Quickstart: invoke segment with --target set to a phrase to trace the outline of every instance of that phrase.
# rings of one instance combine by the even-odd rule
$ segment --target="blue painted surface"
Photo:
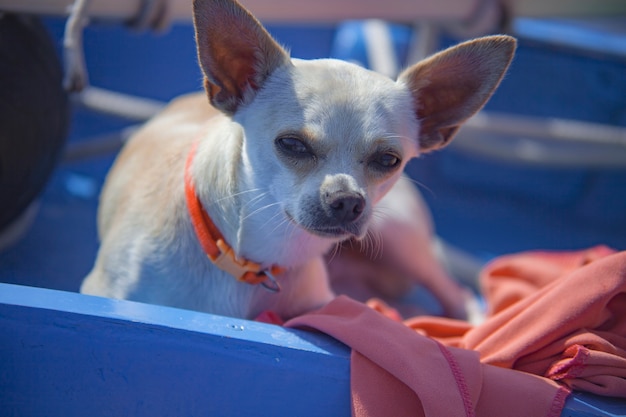
[[[350,416],[349,348],[326,336],[259,323],[170,308],[37,288],[0,284],[0,404],[3,417],[52,416],[207,416]],[[576,394],[567,401],[562,417],[609,417],[626,416],[626,401],[603,398],[586,394]]]
[[[0,284],[0,404],[2,417],[48,416],[268,416],[288,415],[293,416],[349,415],[349,352],[345,346],[328,337],[275,326],[144,304],[106,299],[50,290]]]
[[[576,393],[567,400],[566,405],[560,417],[595,417],[602,416],[611,417],[626,416],[626,400],[601,397],[585,393]]]

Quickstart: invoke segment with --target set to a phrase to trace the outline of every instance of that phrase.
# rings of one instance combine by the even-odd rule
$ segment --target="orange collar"
[[[195,233],[204,251],[212,262],[219,268],[235,277],[239,281],[254,285],[261,284],[267,289],[273,292],[281,291],[275,276],[285,271],[283,267],[273,266],[268,269],[263,269],[260,264],[244,259],[239,259],[232,248],[225,240],[223,236],[206,211],[196,193],[191,175],[191,167],[197,146],[197,142],[192,145],[185,167],[185,197],[188,210]]]

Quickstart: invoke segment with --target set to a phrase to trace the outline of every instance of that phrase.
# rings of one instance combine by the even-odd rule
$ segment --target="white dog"
[[[195,0],[193,5],[199,61],[205,77],[206,96],[189,96],[177,100],[136,134],[120,154],[108,177],[101,199],[99,228],[102,244],[94,267],[80,288],[83,293],[148,302],[250,319],[269,309],[286,319],[323,305],[332,298],[323,255],[340,242],[366,236],[376,205],[399,180],[407,160],[448,144],[462,122],[481,108],[497,86],[513,57],[516,41],[506,36],[485,37],[453,47],[407,69],[395,81],[349,63],[333,60],[292,60],[253,16],[234,0]]]

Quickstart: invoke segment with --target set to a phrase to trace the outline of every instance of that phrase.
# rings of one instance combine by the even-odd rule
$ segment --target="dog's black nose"
[[[354,193],[338,193],[337,195],[331,196],[327,199],[327,203],[333,217],[337,220],[343,223],[349,223],[358,219],[361,215],[365,206],[365,200],[361,195]]]

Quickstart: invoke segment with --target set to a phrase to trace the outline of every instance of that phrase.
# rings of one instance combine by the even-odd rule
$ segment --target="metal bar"
[[[626,128],[582,121],[554,118],[542,118],[500,113],[480,112],[465,123],[463,129],[476,130],[483,132],[513,135],[551,140],[578,142],[623,146],[626,150]]]
[[[167,103],[147,98],[139,97],[90,86],[74,97],[78,104],[88,108],[92,110],[128,119],[139,121],[144,121],[149,119],[154,116],[164,108]]]
[[[613,16],[626,15],[626,2],[622,0],[569,0],[565,1],[561,0],[504,0],[508,4],[514,16],[539,17],[580,17],[603,16]]]
[[[542,166],[553,168],[577,168],[622,169],[626,168],[626,128],[565,119],[539,118],[481,112],[476,116],[467,121],[459,133],[459,137],[451,144],[451,148],[467,153],[507,163]]]
[[[469,15],[479,0],[440,0],[436,1],[402,0],[319,0],[315,1],[279,0],[244,0],[240,1],[259,19],[269,21],[284,21],[336,22],[347,19],[377,18],[411,22],[419,18],[434,19],[463,19]],[[4,0],[0,0],[0,10],[50,15],[68,15],[73,0]],[[89,13],[91,17],[120,20],[128,20],[138,15],[143,0],[91,0]],[[168,14],[172,21],[191,20],[191,0],[168,0]]]
[[[419,0],[320,0],[314,1],[296,0],[241,0],[260,20],[283,22],[336,22],[347,19],[377,18],[403,22],[413,22],[420,19],[445,20],[462,20],[468,18],[481,0],[439,0],[435,1]],[[622,0],[504,0],[515,16],[545,17],[554,16],[607,16],[626,15],[626,3]],[[89,17],[128,21],[137,16],[142,8],[143,0],[91,0]],[[0,0],[0,10],[48,15],[67,15],[74,0]],[[191,17],[191,0],[168,0],[168,16],[173,21],[189,21]]]

